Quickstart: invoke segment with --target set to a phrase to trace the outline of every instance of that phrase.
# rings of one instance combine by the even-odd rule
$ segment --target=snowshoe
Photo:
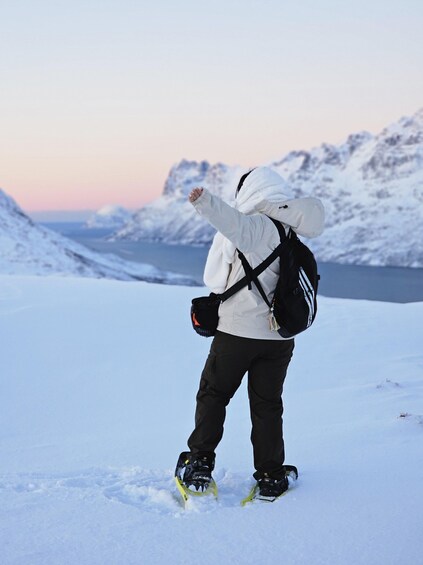
[[[248,496],[241,501],[241,505],[244,506],[248,503],[254,501],[273,502],[285,494],[289,487],[289,477],[292,480],[297,480],[298,476],[298,471],[295,466],[287,465],[284,466],[285,472],[285,476],[280,479],[274,479],[265,473],[263,476],[258,479],[256,484],[252,488]]]
[[[214,468],[214,457],[207,455],[195,455],[188,452],[182,452],[179,456],[175,471],[175,482],[179,492],[183,499],[184,503],[188,500],[189,496],[202,496],[212,494],[217,498],[217,486],[212,476],[212,472]]]

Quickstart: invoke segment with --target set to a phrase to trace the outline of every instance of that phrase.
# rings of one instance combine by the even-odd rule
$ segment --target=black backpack
[[[291,338],[307,329],[314,321],[317,310],[317,302],[316,298],[320,276],[317,270],[317,265],[313,254],[307,246],[301,242],[294,231],[290,228],[287,236],[280,222],[270,218],[277,228],[280,236],[281,242],[274,252],[264,263],[276,252],[280,259],[280,271],[279,278],[271,303],[268,299],[260,283],[256,274],[242,253],[237,251],[247,276],[249,287],[253,281],[262,297],[269,307],[271,312],[271,325],[283,338]]]
[[[263,262],[253,269],[243,254],[238,249],[238,254],[246,274],[243,278],[221,294],[212,293],[208,296],[193,299],[190,312],[191,322],[194,330],[201,336],[210,337],[215,334],[218,323],[218,311],[219,305],[247,285],[251,289],[253,281],[271,311],[270,322],[272,329],[277,330],[280,335],[285,338],[291,338],[308,328],[314,321],[317,309],[316,295],[320,277],[317,272],[317,266],[314,256],[307,246],[300,241],[294,231],[290,229],[287,236],[280,222],[270,218],[278,229],[280,237],[280,244]],[[280,257],[280,272],[278,282],[271,303],[268,299],[257,277]]]

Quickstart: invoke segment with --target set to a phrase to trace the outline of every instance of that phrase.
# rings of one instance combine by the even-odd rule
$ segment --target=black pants
[[[264,340],[244,338],[218,332],[213,340],[208,358],[202,373],[199,389],[196,399],[195,428],[188,440],[188,447],[192,453],[205,454],[213,454],[222,437],[227,406],[241,383],[243,377],[248,371],[248,391],[252,426],[251,439],[253,445],[255,473],[256,478],[266,473],[275,478],[283,477],[284,449],[282,418],[283,409],[282,398],[283,384],[294,347],[294,340]]]

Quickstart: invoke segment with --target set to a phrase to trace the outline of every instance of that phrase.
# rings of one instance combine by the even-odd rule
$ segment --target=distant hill
[[[10,196],[0,189],[0,274],[48,275],[53,274],[58,274],[100,278],[109,278],[123,280],[141,280],[174,284],[193,284],[187,277],[166,273],[149,265],[127,262],[113,255],[100,255],[76,243],[57,233],[37,224],[25,214]]]
[[[124,207],[115,205],[106,205],[90,216],[85,225],[88,228],[120,228],[132,217],[132,213]]]

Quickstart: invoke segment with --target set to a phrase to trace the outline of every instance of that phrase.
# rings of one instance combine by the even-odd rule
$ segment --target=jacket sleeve
[[[246,215],[227,204],[223,200],[204,189],[202,194],[193,204],[199,214],[203,216],[207,221],[234,244],[241,252],[246,253],[253,251],[261,242],[264,232],[267,219],[263,214]]]

